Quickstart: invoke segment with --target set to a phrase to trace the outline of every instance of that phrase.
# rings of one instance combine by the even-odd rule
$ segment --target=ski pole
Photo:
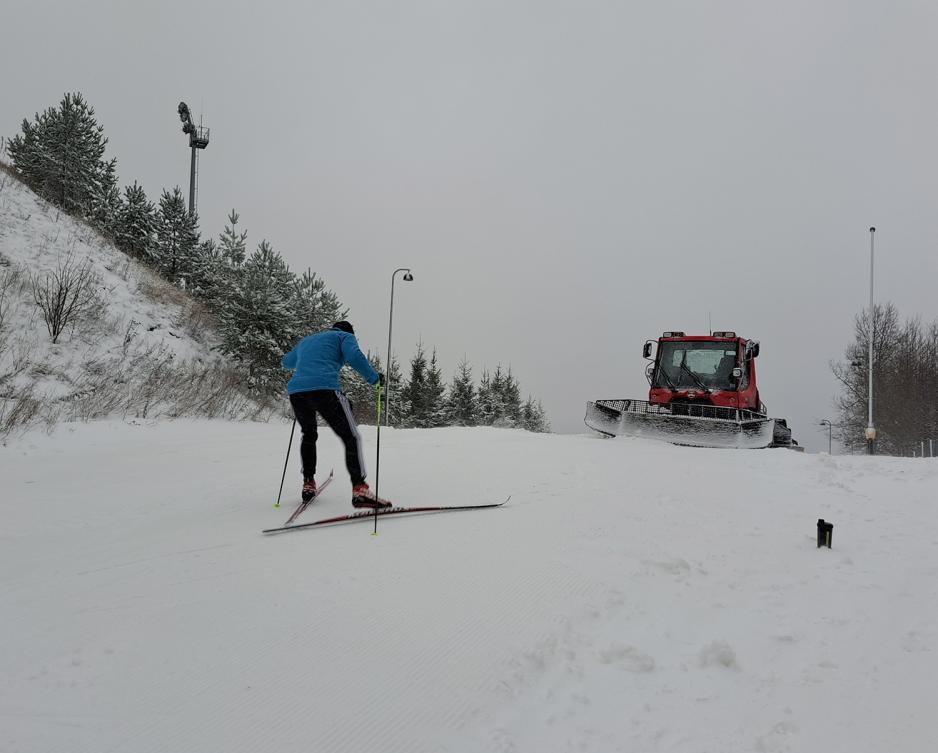
[[[296,423],[296,419],[294,419],[291,429],[290,437],[284,465],[283,474],[278,495],[277,500],[274,506],[276,508],[280,508],[280,501],[285,478],[286,471],[289,459],[290,451],[292,447],[292,441],[294,434]]]
[[[380,439],[381,417],[381,386],[380,380],[376,387],[377,401],[377,427],[376,450],[375,494],[375,497],[378,498],[379,490],[380,468]],[[372,536],[377,536],[378,509],[376,505],[374,519],[374,528]]]

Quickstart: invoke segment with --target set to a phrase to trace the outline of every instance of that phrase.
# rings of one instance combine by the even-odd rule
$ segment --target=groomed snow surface
[[[381,493],[407,504],[473,504],[513,497],[503,509],[381,519],[377,538],[368,522],[264,537],[259,531],[285,521],[298,496],[298,454],[295,442],[283,507],[273,510],[290,425],[184,421],[135,426],[114,421],[61,427],[52,437],[33,432],[0,448],[3,526],[0,532],[0,751],[13,752],[309,752],[776,751],[920,752],[938,750],[938,461],[681,448],[651,441],[533,434],[497,429],[382,430]],[[338,478],[299,522],[352,511],[339,441],[322,431],[320,476],[334,466]],[[817,518],[834,522],[833,549],[816,549]],[[364,429],[368,456],[373,467],[375,430]]]

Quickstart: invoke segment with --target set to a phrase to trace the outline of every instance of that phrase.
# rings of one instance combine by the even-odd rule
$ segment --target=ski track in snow
[[[264,538],[260,530],[285,521],[299,493],[296,445],[281,509],[273,510],[288,426],[180,420],[143,426],[111,422],[63,427],[53,436],[31,433],[0,449],[4,526],[0,534],[0,647],[0,752],[53,751],[387,751],[493,751],[925,751],[938,747],[930,717],[938,654],[938,462],[883,458],[808,456],[785,451],[699,450],[637,440],[547,435],[490,429],[383,431],[381,492],[401,504],[475,504],[513,497],[502,509],[379,520],[379,536],[371,537],[371,521]],[[305,522],[351,510],[340,444],[322,433],[320,471],[336,467],[336,480],[298,521]],[[833,550],[816,549],[813,528],[818,516],[834,522]],[[373,459],[373,429],[362,430]]]

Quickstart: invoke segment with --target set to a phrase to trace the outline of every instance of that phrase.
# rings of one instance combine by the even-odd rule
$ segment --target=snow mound
[[[193,415],[240,415],[253,407],[238,394],[237,383],[216,353],[211,316],[202,305],[111,245],[90,228],[52,206],[8,173],[0,170],[0,436],[38,421],[50,426],[61,420],[89,419],[115,414],[134,417]],[[88,310],[53,343],[41,310],[34,297],[33,283],[66,264],[77,270],[86,264],[92,276]]]

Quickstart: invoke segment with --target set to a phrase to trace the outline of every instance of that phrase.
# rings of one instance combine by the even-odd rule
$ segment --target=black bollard
[[[817,526],[817,547],[820,548],[824,546],[831,548],[833,525],[834,524],[826,522],[822,519],[818,519]]]

